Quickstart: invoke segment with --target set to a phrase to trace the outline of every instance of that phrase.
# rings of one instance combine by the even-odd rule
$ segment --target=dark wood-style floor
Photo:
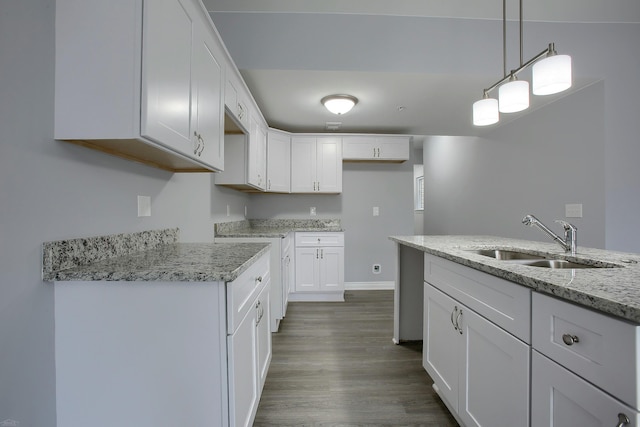
[[[432,388],[432,381],[421,365],[421,343],[393,345],[393,291],[374,291],[347,291],[344,303],[290,303],[279,332],[273,335],[273,358],[255,420],[255,426],[458,426]]]

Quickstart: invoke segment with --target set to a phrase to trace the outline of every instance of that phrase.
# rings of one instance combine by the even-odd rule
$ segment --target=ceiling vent
[[[342,125],[342,122],[326,122],[326,127],[324,128],[328,131],[337,131],[339,130],[341,125]]]

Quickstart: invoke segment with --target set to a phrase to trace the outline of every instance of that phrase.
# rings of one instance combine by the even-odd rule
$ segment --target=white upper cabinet
[[[224,49],[206,11],[198,0],[117,0],[106,2],[91,0],[80,2],[72,0],[57,0],[56,6],[55,138],[77,143],[126,158],[173,171],[215,171],[223,169],[223,119]]]
[[[343,161],[369,161],[394,162],[399,163],[408,160],[410,155],[410,146],[411,136],[380,135],[359,135],[355,136],[343,136]]]
[[[238,124],[246,130],[249,130],[249,112],[248,107],[249,103],[247,95],[244,92],[244,86],[235,68],[230,67],[227,72],[227,76],[225,92],[225,105],[228,112]]]
[[[267,138],[267,192],[280,193],[289,193],[291,190],[291,136],[287,133],[278,131],[269,128]]]
[[[265,190],[267,182],[266,178],[267,130],[266,125],[257,119],[257,114],[251,115],[250,122],[250,130],[248,160],[248,183],[258,189]]]
[[[334,136],[293,136],[291,140],[291,193],[340,193],[342,189],[342,138]]]

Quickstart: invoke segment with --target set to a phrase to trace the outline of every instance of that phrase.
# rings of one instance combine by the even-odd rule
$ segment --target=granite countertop
[[[539,292],[556,296],[565,300],[631,321],[640,323],[640,254],[618,252],[578,246],[577,254],[573,256],[564,252],[558,244],[488,236],[419,236],[391,236],[390,239],[400,244],[408,246],[528,287]],[[523,249],[532,254],[550,254],[555,258],[593,265],[609,265],[614,268],[554,269],[529,266],[498,260],[468,251],[474,249]]]
[[[322,219],[307,220],[295,219],[280,219],[258,220],[253,219],[224,223],[219,223],[215,225],[215,238],[281,238],[292,232],[344,232],[339,220],[331,219]]]
[[[151,250],[139,252],[124,256],[111,258],[86,265],[58,271],[49,279],[52,281],[168,281],[191,282],[215,282],[219,281],[228,282],[233,281],[262,255],[268,251],[269,243],[175,243],[162,246]]]
[[[43,262],[42,275],[44,281],[159,281],[204,282],[233,281],[270,248],[270,243],[178,243],[178,229],[161,230],[49,242],[43,243]]]

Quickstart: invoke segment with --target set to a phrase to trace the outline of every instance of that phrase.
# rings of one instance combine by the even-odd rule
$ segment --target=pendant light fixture
[[[503,0],[503,78],[483,91],[483,98],[473,104],[473,124],[477,126],[486,126],[499,122],[499,113],[511,113],[526,110],[529,106],[529,83],[525,80],[518,80],[517,75],[528,67],[532,67],[532,91],[534,95],[547,95],[561,92],[571,87],[572,81],[571,57],[567,55],[557,55],[554,43],[550,43],[546,49],[523,64],[523,31],[522,0],[519,1],[520,48],[520,66],[507,74],[506,69],[506,0]],[[489,97],[489,93],[499,87],[498,101]]]
[[[358,100],[356,97],[349,95],[330,95],[321,99],[321,103],[333,114],[341,115],[348,112],[357,104]]]

